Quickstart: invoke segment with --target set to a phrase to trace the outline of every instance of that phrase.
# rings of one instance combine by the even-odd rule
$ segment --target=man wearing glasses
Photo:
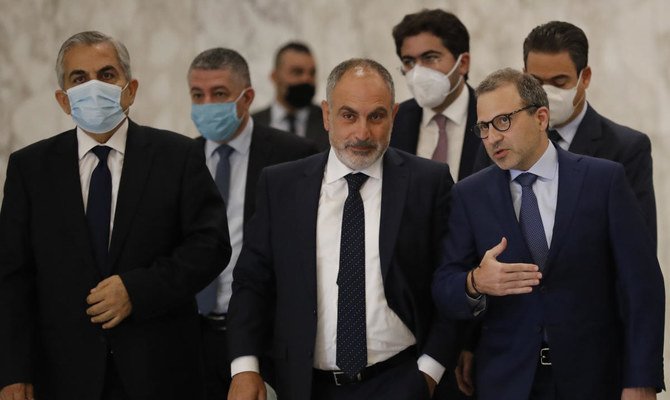
[[[460,180],[472,173],[480,141],[466,132],[476,121],[474,91],[467,83],[470,60],[468,30],[454,14],[437,9],[406,15],[400,23],[392,29],[397,54],[401,60],[401,71],[405,77],[410,91],[414,97],[400,104],[389,145],[422,157],[449,164],[454,180]]]
[[[478,121],[474,129],[495,165],[453,186],[449,231],[458,233],[447,238],[444,261],[437,271],[433,284],[433,295],[439,310],[447,317],[457,319],[475,319],[481,322],[481,336],[476,348],[476,386],[479,399],[654,399],[658,390],[664,389],[663,372],[664,286],[652,239],[621,165],[610,161],[570,153],[549,141],[546,131],[550,118],[547,96],[539,82],[529,75],[505,68],[490,75],[476,89]]]

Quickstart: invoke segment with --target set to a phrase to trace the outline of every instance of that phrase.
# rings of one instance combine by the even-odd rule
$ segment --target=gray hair
[[[345,73],[353,69],[358,68],[374,71],[384,80],[388,87],[391,96],[392,104],[395,103],[395,95],[393,79],[387,69],[377,62],[370,59],[354,58],[345,61],[336,66],[331,72],[327,80],[326,95],[328,103],[331,104],[331,96],[334,89]]]
[[[511,68],[505,68],[496,71],[488,75],[478,86],[475,91],[476,98],[485,93],[491,92],[506,84],[514,84],[520,96],[524,106],[534,105],[548,107],[548,99],[546,93],[538,80],[531,75]],[[527,112],[531,113],[532,109]]]
[[[248,64],[244,58],[235,50],[219,47],[206,50],[197,55],[189,67],[189,74],[193,69],[214,70],[227,69],[237,74],[244,82],[247,87],[251,86],[251,82]]]
[[[76,46],[81,45],[94,45],[100,43],[110,43],[116,50],[118,60],[126,80],[130,81],[132,78],[129,53],[124,44],[117,40],[98,31],[84,31],[76,34],[67,39],[62,45],[58,54],[55,69],[59,86],[63,90],[65,81],[64,72],[64,58],[67,51]]]

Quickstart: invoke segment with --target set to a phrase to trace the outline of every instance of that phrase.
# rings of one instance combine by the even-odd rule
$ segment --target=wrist
[[[480,292],[477,286],[476,281],[475,272],[480,266],[478,266],[469,271],[468,275],[466,277],[466,287],[467,293],[470,297],[477,298],[484,294]]]

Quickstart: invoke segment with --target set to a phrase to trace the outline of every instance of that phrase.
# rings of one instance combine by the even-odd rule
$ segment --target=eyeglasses
[[[495,116],[492,120],[479,122],[474,125],[472,129],[473,133],[480,139],[486,139],[489,134],[489,124],[493,126],[496,130],[500,132],[504,132],[508,130],[511,126],[511,117],[519,112],[527,110],[531,108],[536,108],[541,107],[538,105],[529,105],[527,106],[506,114],[502,114]]]
[[[412,69],[419,63],[424,66],[431,67],[436,65],[440,63],[442,59],[443,55],[439,53],[435,52],[429,52],[421,55],[417,58],[411,57],[404,57],[401,59],[402,65],[400,68],[400,72],[404,75]]]

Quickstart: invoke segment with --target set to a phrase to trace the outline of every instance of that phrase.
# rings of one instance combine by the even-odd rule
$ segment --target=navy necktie
[[[295,114],[290,113],[286,115],[286,119],[288,123],[290,133],[297,134],[296,129],[296,118]]]
[[[532,186],[538,176],[531,173],[523,173],[514,179],[522,186],[522,197],[519,218],[520,226],[530,252],[534,261],[538,266],[540,270],[543,270],[546,260],[548,252],[548,245],[538,205],[537,199],[533,191]]]
[[[215,150],[220,155],[215,174],[215,182],[223,200],[227,204],[229,195],[230,175],[230,163],[229,159],[230,155],[234,149],[226,144],[222,144]],[[209,315],[215,307],[217,300],[218,276],[196,295],[199,312],[203,315]]]
[[[562,139],[561,135],[559,134],[557,130],[553,129],[552,129],[548,131],[548,136],[551,141],[558,144]]]
[[[365,286],[365,218],[363,202],[359,191],[361,187],[368,178],[366,174],[358,173],[345,176],[348,184],[348,195],[345,201],[342,222],[340,250],[340,262],[337,280],[338,290],[336,365],[352,379],[367,365],[366,321]]]
[[[99,161],[92,173],[90,181],[86,213],[96,262],[99,270],[103,277],[109,277],[108,252],[110,229],[112,190],[112,185],[111,174],[107,164],[107,159],[110,152],[111,148],[107,146],[96,146],[91,151],[98,157]]]

